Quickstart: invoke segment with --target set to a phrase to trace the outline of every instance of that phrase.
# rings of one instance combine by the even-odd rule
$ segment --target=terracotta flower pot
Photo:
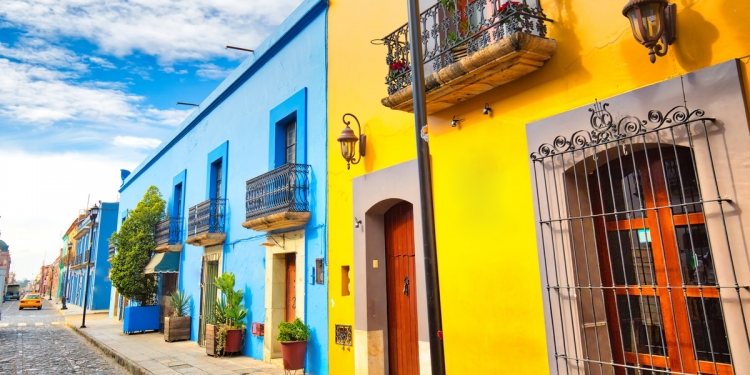
[[[306,349],[307,341],[289,341],[285,342],[281,342],[281,347],[284,370],[293,370],[304,369],[306,354]]]
[[[225,342],[224,351],[226,353],[233,353],[241,351],[242,347],[242,334],[243,329],[228,329]]]

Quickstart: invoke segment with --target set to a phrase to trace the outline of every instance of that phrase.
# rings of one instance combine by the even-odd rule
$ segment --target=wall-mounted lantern
[[[366,146],[366,136],[361,131],[361,127],[357,117],[349,113],[343,115],[342,119],[346,126],[341,133],[337,140],[341,145],[341,153],[343,157],[347,162],[347,169],[349,169],[351,164],[358,164],[360,161],[362,156],[365,156]],[[358,127],[358,135],[354,134],[353,130],[349,126],[351,122],[346,120],[347,116],[351,117],[355,120]],[[355,161],[354,159],[356,151],[356,146],[358,140],[359,142],[359,156]]]
[[[630,0],[623,9],[623,15],[629,19],[634,36],[638,42],[649,49],[649,59],[653,64],[656,60],[656,56],[665,56],[668,50],[668,46],[672,44],[676,38],[676,25],[675,21],[676,17],[676,8],[675,4],[669,4],[667,0]]]

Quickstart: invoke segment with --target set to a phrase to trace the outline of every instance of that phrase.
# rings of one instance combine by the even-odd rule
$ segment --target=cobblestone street
[[[42,310],[18,310],[18,301],[6,301],[3,305],[2,320],[0,320],[0,374],[30,375],[45,374],[89,374],[126,375],[126,371],[67,327],[64,318],[45,299]]]

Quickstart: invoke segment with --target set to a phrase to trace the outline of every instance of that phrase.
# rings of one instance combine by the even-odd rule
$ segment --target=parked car
[[[41,311],[42,307],[42,300],[39,294],[26,294],[19,302],[19,310],[26,308],[36,308]]]

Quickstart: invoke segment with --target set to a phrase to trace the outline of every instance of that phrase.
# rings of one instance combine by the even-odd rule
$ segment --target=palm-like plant
[[[215,278],[215,282],[218,289],[222,292],[223,296],[218,302],[217,309],[220,315],[226,318],[225,324],[230,328],[245,328],[244,320],[248,311],[242,304],[244,296],[242,290],[234,290],[235,282],[235,275],[229,272],[225,272],[220,276]]]
[[[181,290],[178,290],[170,296],[169,302],[173,310],[173,315],[179,317],[187,316],[189,313],[192,301],[192,296],[188,294]]]

